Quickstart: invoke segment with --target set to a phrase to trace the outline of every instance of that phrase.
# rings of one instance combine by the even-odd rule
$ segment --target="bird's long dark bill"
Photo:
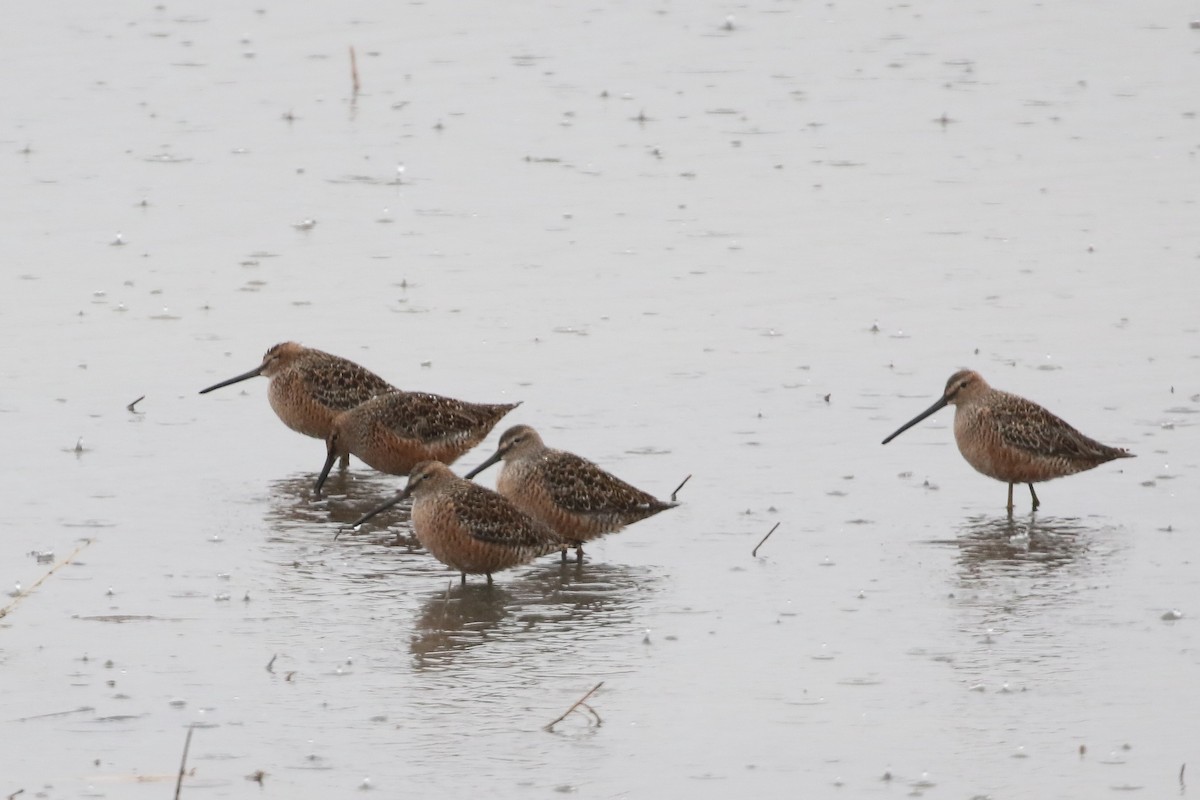
[[[899,428],[889,436],[883,440],[882,444],[886,444],[902,433],[935,413],[945,407],[948,403],[945,397],[942,397],[929,408]]]
[[[263,368],[261,365],[252,370],[234,377],[218,383],[201,390],[199,393],[204,394],[223,387],[251,378],[259,376]]]
[[[337,448],[332,445],[328,447],[327,458],[320,474],[314,486],[314,494],[319,498],[323,486],[338,456]]]
[[[499,450],[485,461],[472,470],[465,474],[464,479],[469,480],[486,469],[499,461],[502,457],[502,454]]]
[[[409,496],[407,487],[402,491],[376,508],[368,512],[352,524],[351,527],[355,528],[382,512],[394,506]]]

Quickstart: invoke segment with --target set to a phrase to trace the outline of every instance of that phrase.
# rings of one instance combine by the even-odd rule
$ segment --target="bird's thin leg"
[[[1011,517],[1013,510],[1013,483],[1008,483],[1007,511],[1010,517]]]
[[[465,586],[467,578],[465,571],[464,571],[462,572],[461,573],[461,584]],[[490,580],[490,576],[489,574],[489,578]]]
[[[348,467],[350,454],[347,452],[340,457],[339,466],[339,470],[345,471]]]
[[[486,572],[487,582],[490,587],[493,583],[493,578],[491,574],[492,573],[487,573]]]
[[[576,563],[582,563],[583,559],[583,553],[582,544],[578,544],[575,549],[576,551]]]
[[[1029,483],[1028,486],[1030,490],[1032,498],[1032,509],[1036,511],[1039,507],[1040,503],[1035,491],[1032,483]]]

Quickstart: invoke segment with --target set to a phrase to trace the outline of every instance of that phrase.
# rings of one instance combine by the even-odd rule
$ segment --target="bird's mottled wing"
[[[399,392],[390,406],[386,424],[392,432],[403,438],[413,438],[430,443],[446,440],[453,440],[474,435],[483,438],[499,419],[514,408],[517,404],[475,404],[424,392]]]
[[[651,495],[634,487],[602,469],[592,462],[571,453],[562,451],[548,451],[539,465],[540,476],[555,505],[571,513],[587,515],[596,514],[620,514],[636,509],[665,507],[666,505]]]
[[[509,548],[523,548],[548,553],[561,548],[562,540],[546,527],[524,514],[504,498],[496,493],[474,484],[465,483],[456,488],[453,499],[458,520],[477,540],[502,545]]]
[[[326,407],[339,411],[348,410],[380,394],[394,391],[394,387],[372,372],[352,361],[328,354],[318,353],[311,364],[305,364],[301,373],[309,395]]]
[[[1007,395],[1002,403],[992,404],[989,409],[1002,441],[1011,446],[1042,457],[1067,459],[1073,461],[1106,460],[1112,458],[1115,450],[1086,436],[1066,422],[1039,405],[1014,395]]]

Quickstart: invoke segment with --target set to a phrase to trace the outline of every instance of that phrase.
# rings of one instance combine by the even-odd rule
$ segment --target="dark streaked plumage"
[[[397,390],[371,399],[334,417],[327,441],[327,459],[315,486],[315,493],[319,493],[336,459],[352,453],[373,468],[386,473],[406,475],[420,462],[431,460],[449,464],[483,440],[502,417],[518,404],[476,404],[432,394]]]
[[[413,468],[404,490],[357,521],[356,526],[384,510],[409,497],[413,497],[412,524],[418,540],[435,558],[460,572],[465,584],[467,574],[485,574],[490,584],[493,573],[529,562],[538,557],[563,549],[565,543],[555,532],[522,512],[501,495],[455,475],[444,463],[427,460]]]
[[[502,436],[496,453],[465,476],[469,479],[501,459],[505,462],[497,482],[497,490],[523,511],[554,529],[581,553],[582,544],[673,507],[676,503],[662,501],[608,473],[592,462],[571,453],[548,448],[535,430],[526,424],[509,428]]]
[[[1034,510],[1040,505],[1032,484],[1088,470],[1115,459],[1133,457],[1127,450],[1107,446],[1088,437],[1038,404],[1013,394],[994,389],[975,371],[959,370],[947,382],[943,396],[928,409],[904,425],[884,440],[884,445],[903,432],[947,405],[956,405],[954,432],[959,450],[970,465],[983,474],[1008,484],[1008,512],[1013,510],[1012,492],[1014,483],[1026,483],[1030,490]]]

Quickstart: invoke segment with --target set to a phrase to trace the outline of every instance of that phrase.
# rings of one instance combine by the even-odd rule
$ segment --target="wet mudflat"
[[[1171,3],[1132,7],[751,5],[454,7],[365,3],[318,10],[260,4],[31,6],[0,33],[9,99],[3,213],[9,235],[1,414],[7,440],[0,607],[1,796],[160,798],[172,792],[187,727],[195,725],[182,796],[485,793],[501,797],[824,796],[1064,797],[1178,793],[1196,755],[1197,441],[1199,327],[1195,321],[1197,101],[1192,82],[1200,35]],[[546,560],[469,585],[412,546],[403,508],[336,540],[337,530],[404,484],[354,462],[313,497],[325,447],[277,422],[261,378],[200,397],[198,389],[256,366],[266,347],[289,338],[356,360],[400,387],[519,407],[507,417],[662,497],[690,473],[681,506],[588,546],[583,565]],[[1004,514],[1005,486],[974,473],[957,452],[946,410],[882,448],[879,440],[933,401],[959,366],[1046,406],[1082,431],[1139,456],[1041,486],[1036,516],[1019,486],[1013,519]],[[587,713],[543,728],[601,680]],[[460,475],[493,452],[499,431],[455,465]],[[348,47],[354,46],[361,88],[353,94]]]

